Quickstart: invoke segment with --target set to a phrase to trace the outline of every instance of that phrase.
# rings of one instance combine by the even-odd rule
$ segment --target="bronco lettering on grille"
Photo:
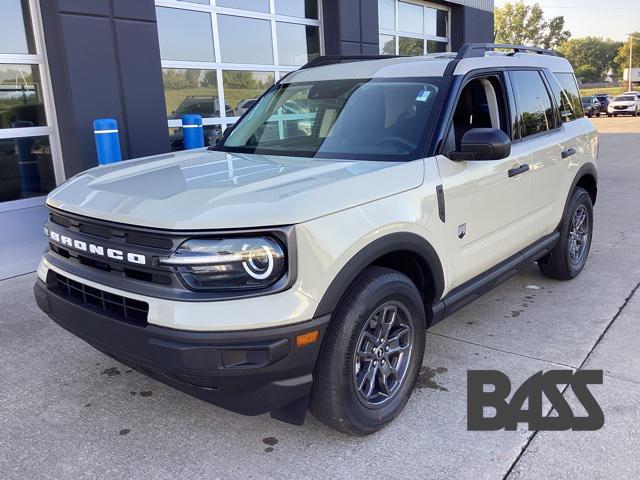
[[[142,265],[146,265],[146,256],[141,254],[124,251],[78,240],[51,230],[45,227],[45,235],[54,242],[66,247],[99,256],[106,257],[113,260],[124,261],[135,264]]]

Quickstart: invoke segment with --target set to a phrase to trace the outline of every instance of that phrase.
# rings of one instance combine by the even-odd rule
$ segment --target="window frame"
[[[275,5],[275,0],[269,0],[269,13],[238,9],[216,5],[216,0],[209,0],[209,4],[192,3],[175,0],[155,0],[153,6],[209,13],[213,35],[214,61],[191,61],[161,60],[161,68],[211,70],[216,72],[216,81],[220,105],[226,105],[225,92],[223,81],[223,71],[240,71],[265,72],[274,74],[274,84],[287,74],[300,68],[300,65],[286,65],[280,63],[278,50],[277,23],[290,23],[300,25],[317,27],[319,31],[320,47],[320,55],[324,55],[325,48],[323,24],[323,15],[322,0],[317,0],[318,6],[318,19],[312,19],[276,14]],[[268,21],[270,25],[271,39],[271,46],[273,54],[273,64],[232,63],[221,61],[220,39],[217,15],[226,15]],[[226,116],[226,108],[221,108],[219,117],[202,118],[203,126],[220,126],[222,133],[229,126],[237,122],[241,116]],[[182,127],[181,119],[167,119],[167,124],[169,129]],[[235,105],[228,105],[235,110]]]
[[[447,113],[447,118],[443,136],[440,145],[435,154],[447,156],[446,145],[449,137],[453,129],[453,120],[458,103],[463,90],[470,82],[479,78],[492,77],[496,77],[501,82],[502,90],[502,100],[506,110],[504,117],[507,121],[506,128],[508,131],[507,135],[510,137],[512,142],[520,141],[513,138],[515,134],[513,120],[516,114],[515,107],[515,96],[505,69],[480,69],[469,72],[464,76],[456,87],[454,92],[449,94],[453,100],[450,103],[451,107]]]
[[[423,40],[423,55],[427,54],[428,40],[441,42],[447,44],[446,51],[451,51],[451,33],[452,11],[450,7],[444,5],[418,0],[394,0],[394,29],[378,28],[378,37],[385,35],[394,37],[395,47],[395,55],[400,55],[399,50],[399,37],[405,37]],[[446,27],[446,37],[434,35],[421,34],[399,30],[399,16],[398,14],[400,1],[428,8],[444,11],[448,13],[448,19]],[[423,20],[424,18],[424,9],[423,11]]]
[[[51,160],[56,185],[63,183],[66,179],[63,166],[61,149],[58,132],[57,118],[55,114],[55,105],[46,51],[40,7],[38,0],[28,0],[30,19],[29,25],[32,29],[35,47],[35,54],[0,54],[0,64],[12,64],[37,66],[41,83],[43,104],[45,112],[46,125],[42,126],[18,128],[0,128],[0,140],[19,138],[38,137],[46,136],[49,140],[49,145],[51,152]],[[35,206],[42,205],[46,195],[0,202],[0,213]]]

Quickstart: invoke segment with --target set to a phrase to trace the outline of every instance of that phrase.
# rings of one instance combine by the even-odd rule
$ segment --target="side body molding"
[[[417,234],[406,232],[399,232],[387,235],[374,241],[358,252],[342,269],[334,279],[323,296],[316,310],[314,317],[330,314],[336,309],[342,297],[350,285],[362,271],[380,257],[393,252],[410,252],[418,256],[428,269],[428,277],[424,281],[433,288],[433,302],[439,301],[444,290],[444,276],[441,262],[436,252],[429,242]],[[425,304],[428,316],[430,306]]]

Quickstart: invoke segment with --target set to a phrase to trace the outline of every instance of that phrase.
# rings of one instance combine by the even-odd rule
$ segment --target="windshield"
[[[633,101],[636,99],[632,96],[619,96],[615,98],[614,101]]]
[[[596,97],[599,101],[604,102],[605,102],[609,99],[605,96],[598,96]]]
[[[365,79],[331,80],[277,85],[265,95],[233,129],[220,147],[224,151],[324,158],[382,160],[408,160],[422,157],[426,140],[434,122],[433,107],[442,87],[443,77],[414,79]]]
[[[584,104],[588,104],[592,102],[593,101],[592,97],[582,97],[582,103]]]

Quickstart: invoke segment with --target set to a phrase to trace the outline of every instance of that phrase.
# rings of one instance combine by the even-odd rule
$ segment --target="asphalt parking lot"
[[[126,368],[62,330],[36,309],[32,296],[33,274],[0,282],[0,478],[360,478],[536,479],[541,478],[640,478],[640,291],[640,150],[640,118],[593,119],[601,133],[599,197],[595,210],[595,233],[589,261],[582,276],[566,284],[541,277],[535,265],[431,329],[428,334],[427,351],[416,390],[402,415],[388,428],[368,438],[352,438],[330,430],[309,415],[304,426],[296,427],[272,420],[269,416],[243,417],[196,400]],[[468,369],[496,369],[505,372],[516,386],[538,371],[568,368],[604,369],[604,383],[590,388],[605,414],[605,426],[597,432],[532,432],[522,426],[515,432],[468,432],[466,416],[466,377]],[[569,389],[568,401],[577,404]]]

